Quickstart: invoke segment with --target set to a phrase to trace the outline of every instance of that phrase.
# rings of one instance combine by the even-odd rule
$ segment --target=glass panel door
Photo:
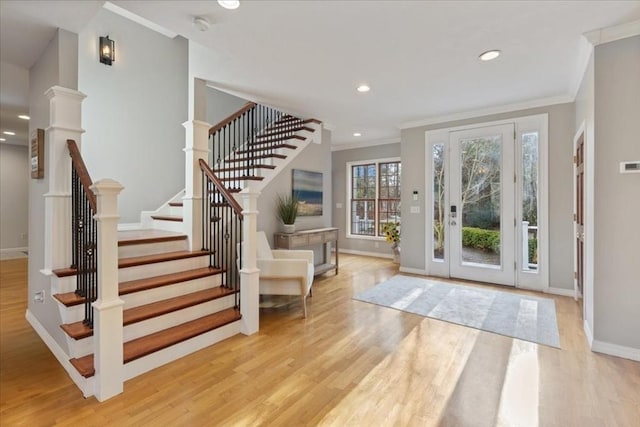
[[[515,241],[514,188],[514,124],[508,124],[467,130],[450,133],[450,198],[447,206],[450,242],[450,276],[455,277],[515,286],[515,264],[514,247]]]

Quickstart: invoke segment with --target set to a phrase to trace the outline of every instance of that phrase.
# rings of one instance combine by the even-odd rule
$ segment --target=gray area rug
[[[449,322],[549,346],[560,348],[559,334],[557,324],[555,304],[553,300],[461,285],[456,285],[432,280],[400,275],[396,275],[390,279],[356,295],[354,299]]]

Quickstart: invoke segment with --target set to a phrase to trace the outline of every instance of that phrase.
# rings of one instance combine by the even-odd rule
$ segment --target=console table
[[[338,274],[338,228],[323,228],[319,229],[304,230],[293,233],[274,233],[274,240],[276,248],[285,249],[295,249],[319,244],[323,244],[323,260],[322,264],[315,265],[315,269],[314,276],[333,270]],[[335,257],[335,264],[331,263],[331,248],[329,244],[334,241]]]

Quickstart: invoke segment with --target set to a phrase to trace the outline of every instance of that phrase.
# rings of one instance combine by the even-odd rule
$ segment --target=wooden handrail
[[[223,195],[231,207],[239,217],[241,219],[243,219],[242,208],[232,195],[220,180],[209,167],[205,160],[199,158],[199,164],[201,169],[208,177],[214,184]]]
[[[233,113],[229,116],[224,119],[217,124],[213,126],[209,129],[209,135],[213,134],[243,114],[257,105],[257,104],[253,102],[249,102],[244,105],[241,109]]]
[[[73,167],[76,171],[81,182],[86,196],[94,213],[97,213],[97,207],[96,196],[90,189],[93,183],[87,170],[79,150],[74,140],[68,139],[67,144]]]

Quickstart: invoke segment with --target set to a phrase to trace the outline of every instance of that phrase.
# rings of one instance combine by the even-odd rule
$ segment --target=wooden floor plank
[[[524,418],[510,425],[534,425],[556,427],[598,426],[635,427],[640,416],[640,363],[591,352],[582,329],[581,305],[570,298],[515,290],[515,293],[552,298],[556,303],[562,350],[536,345],[520,358],[515,352],[521,341],[354,300],[352,296],[398,273],[398,267],[389,260],[340,253],[340,274],[315,277],[313,297],[308,298],[308,318],[301,319],[298,299],[283,307],[260,310],[260,331],[250,336],[238,335],[125,382],[124,393],[100,404],[95,398],[85,399],[55,358],[24,318],[28,296],[26,260],[0,261],[0,419],[2,425],[50,426],[55,425],[232,425],[437,426],[495,426],[500,422],[484,418],[509,407],[514,398],[534,407],[537,420]],[[512,380],[520,385],[505,396],[502,391]],[[492,374],[483,379],[484,370]],[[472,415],[473,422],[465,424]]]

